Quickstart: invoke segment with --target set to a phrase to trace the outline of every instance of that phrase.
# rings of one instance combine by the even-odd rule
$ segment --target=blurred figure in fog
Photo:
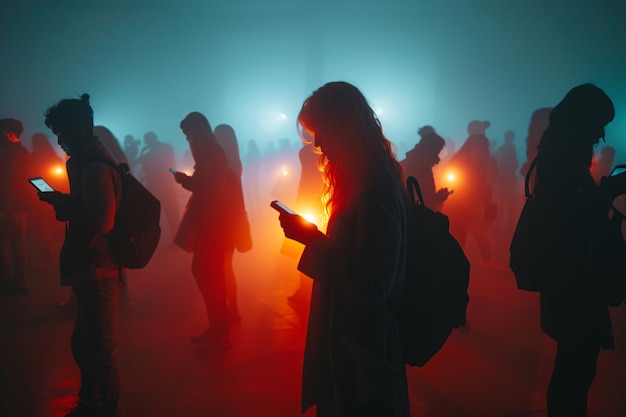
[[[247,151],[244,164],[245,168],[243,172],[243,183],[247,204],[251,218],[255,219],[259,217],[261,208],[261,190],[260,177],[262,173],[262,156],[259,148],[255,140],[250,139],[247,144]]]
[[[28,241],[30,242],[29,253],[34,256],[33,261],[46,261],[56,257],[63,240],[64,230],[64,225],[56,220],[48,205],[36,200],[31,206],[27,229]],[[48,136],[43,133],[34,133],[31,140],[32,148],[30,159],[31,177],[41,176],[50,184],[52,188],[61,192],[69,192],[69,186],[65,169],[65,161],[56,153]]]
[[[550,113],[552,109],[551,107],[536,109],[532,114],[528,129],[528,132],[526,140],[526,160],[521,167],[520,174],[525,177],[530,165],[537,154],[537,147],[545,130],[548,126]]]
[[[505,142],[496,150],[495,155],[498,166],[495,188],[496,194],[496,200],[498,204],[498,221],[499,225],[498,232],[503,234],[505,240],[509,241],[512,236],[523,201],[520,197],[518,169],[519,165],[516,148],[513,142],[516,134],[512,131],[505,131]]]
[[[104,126],[99,125],[94,127],[93,132],[113,158],[114,162],[118,164],[122,163],[129,166],[129,162],[127,157],[118,140],[108,128]]]
[[[384,135],[379,120],[361,92],[353,85],[343,82],[331,82],[321,87],[305,100],[298,117],[303,141],[313,141],[322,153],[321,161],[324,177],[324,196],[329,216],[327,236],[298,214],[281,213],[278,218],[286,236],[306,245],[297,268],[313,280],[304,362],[302,394],[302,413],[315,404],[317,417],[406,417],[410,415],[405,367],[395,320],[389,308],[389,300],[402,290],[406,249],[406,197],[400,164],[396,161],[393,145]]]
[[[148,189],[160,200],[163,214],[162,218],[165,218],[170,239],[174,238],[173,237],[180,218],[177,196],[177,190],[174,183],[171,180],[171,174],[169,168],[176,168],[176,161],[173,147],[169,144],[158,140],[157,135],[153,132],[147,132],[144,136],[144,145],[139,156],[135,162],[136,166],[140,169],[142,181],[147,189]]]
[[[489,152],[489,141],[485,135],[485,131],[491,124],[487,121],[472,121],[468,126],[469,136],[454,156],[450,160],[446,168],[447,175],[454,175],[454,193],[447,200],[444,211],[450,218],[450,231],[465,249],[467,242],[467,236],[471,235],[475,240],[483,260],[482,267],[487,270],[502,272],[507,269],[495,261],[491,244],[488,235],[489,226],[495,219],[493,196],[493,188],[496,177],[497,164]]]
[[[124,137],[123,149],[125,154],[128,161],[129,168],[133,171],[134,170],[134,166],[138,157],[139,151],[139,147],[141,143],[140,139],[135,139],[130,133]]]
[[[20,137],[24,130],[22,123],[18,120],[10,118],[0,119],[0,293],[11,294],[26,293],[27,257],[26,231],[27,213],[30,203],[34,201],[34,189],[27,182],[30,173],[29,162],[29,153],[21,142]]]
[[[225,153],[228,167],[235,175],[238,181],[239,192],[243,195],[243,191],[241,181],[243,170],[239,152],[239,147],[234,129],[230,125],[224,124],[219,124],[214,130],[215,137]],[[240,315],[237,302],[237,286],[233,266],[234,246],[227,251],[225,257],[224,270],[226,285],[226,291],[229,315],[232,320],[236,322],[240,321]]]
[[[269,172],[273,174],[273,186],[270,192],[271,199],[279,200],[290,206],[294,207],[297,191],[297,174],[299,170],[298,151],[291,146],[289,138],[280,138],[278,149],[266,159]]]
[[[610,175],[613,166],[615,154],[615,148],[611,146],[605,146],[600,150],[600,154],[598,159],[593,162],[591,170],[592,175],[598,185],[603,177]]]
[[[435,181],[433,173],[433,169],[440,161],[439,155],[445,145],[444,139],[436,133],[432,126],[425,126],[417,130],[421,140],[415,145],[413,149],[406,153],[405,159],[399,163],[402,165],[405,178],[412,176],[417,179],[424,200],[422,204],[436,211],[440,211],[445,201],[452,192],[446,188],[436,189]]]
[[[230,348],[228,306],[224,265],[227,254],[232,252],[235,245],[233,234],[235,221],[233,208],[229,204],[228,196],[236,187],[237,176],[228,168],[226,155],[216,138],[206,117],[198,112],[191,112],[181,121],[180,126],[188,141],[195,163],[193,174],[189,176],[181,172],[174,174],[174,180],[192,193],[187,204],[175,238],[175,243],[187,252],[192,252],[192,272],[204,301],[209,324],[209,328],[197,336],[191,338],[192,343],[208,345],[213,348],[224,349]]]

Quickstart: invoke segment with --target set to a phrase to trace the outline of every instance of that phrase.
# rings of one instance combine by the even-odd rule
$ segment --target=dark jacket
[[[235,247],[234,238],[235,211],[233,207],[233,202],[240,182],[234,173],[227,168],[225,155],[218,143],[209,144],[203,155],[198,155],[193,174],[180,184],[192,193],[185,208],[175,240],[176,244],[189,252],[194,252],[209,247],[231,250]]]
[[[302,403],[303,412],[314,404],[333,402],[337,416],[347,416],[381,395],[393,398],[393,408],[385,416],[408,416],[408,398],[405,371],[396,324],[388,305],[389,296],[399,291],[403,283],[406,251],[406,219],[405,202],[401,184],[381,183],[369,184],[367,189],[349,210],[336,214],[330,219],[328,237],[306,246],[298,266],[299,270],[314,279],[304,361]]]
[[[557,341],[564,336],[596,341],[601,348],[614,348],[614,342],[604,285],[597,270],[592,266],[590,247],[590,238],[594,230],[598,230],[607,217],[611,201],[601,193],[591,175],[582,165],[569,163],[561,158],[558,153],[545,149],[539,157],[537,164],[537,179],[535,191],[536,198],[551,202],[555,214],[553,225],[563,238],[553,247],[554,256],[563,259],[561,273],[554,277],[547,290],[541,293],[541,322],[543,331]]]
[[[70,157],[66,164],[70,188],[69,197],[61,200],[55,207],[57,219],[67,222],[66,235],[60,255],[61,285],[73,285],[99,278],[117,276],[118,266],[111,257],[106,235],[113,227],[116,211],[119,206],[121,195],[121,179],[111,164],[102,161],[102,157],[111,159],[99,140],[95,140]]]

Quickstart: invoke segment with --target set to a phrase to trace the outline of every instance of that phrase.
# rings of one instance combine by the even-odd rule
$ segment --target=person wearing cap
[[[440,159],[439,155],[445,145],[445,140],[435,132],[433,126],[422,126],[417,132],[421,139],[406,155],[405,159],[400,162],[404,173],[405,178],[412,176],[417,180],[424,200],[422,204],[436,211],[440,211],[445,201],[453,191],[445,188],[436,189],[435,181],[433,173],[433,167],[440,163]]]
[[[20,294],[28,291],[26,284],[27,262],[26,227],[27,211],[29,203],[29,186],[27,182],[29,169],[29,153],[21,143],[20,137],[24,130],[22,124],[19,120],[11,118],[0,119],[0,263],[0,293],[9,294]]]

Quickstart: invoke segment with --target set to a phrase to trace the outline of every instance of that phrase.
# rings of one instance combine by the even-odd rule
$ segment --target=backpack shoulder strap
[[[419,184],[416,178],[412,176],[407,176],[407,188],[411,202],[417,205],[424,205],[423,198]]]
[[[525,179],[525,187],[524,185],[525,195],[526,199],[532,198],[534,195],[534,187],[532,192],[531,193],[530,186],[530,182],[532,174],[536,166],[540,154],[537,154],[532,161],[526,174]],[[535,179],[535,184],[536,182],[536,177]]]

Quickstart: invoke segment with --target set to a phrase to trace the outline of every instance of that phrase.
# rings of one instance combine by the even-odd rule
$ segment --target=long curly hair
[[[321,135],[330,140],[338,141],[337,145],[343,150],[341,159],[331,161],[322,151],[319,162],[319,166],[324,178],[323,198],[328,215],[350,204],[367,182],[375,176],[382,177],[387,176],[402,181],[402,169],[396,158],[396,147],[384,135],[380,121],[359,89],[346,82],[331,82],[322,86],[304,101],[297,120],[302,140],[306,143],[314,142],[316,135]]]

